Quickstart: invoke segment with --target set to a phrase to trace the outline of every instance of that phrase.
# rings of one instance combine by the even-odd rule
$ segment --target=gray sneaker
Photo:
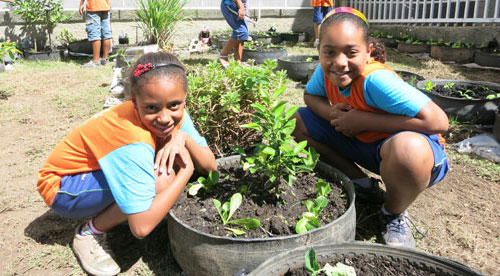
[[[90,61],[86,63],[81,65],[81,68],[90,68],[99,67],[101,66],[101,62],[93,62],[93,60],[90,60]]]
[[[108,58],[104,59],[100,59],[102,60],[100,61],[101,65],[104,65],[102,66],[109,64],[110,62]]]
[[[80,235],[80,230],[83,225],[79,225],[76,229],[72,247],[75,254],[85,271],[90,274],[98,276],[113,276],[120,273],[120,268],[111,256],[106,240],[106,234],[98,235]]]
[[[382,233],[385,244],[395,247],[414,249],[415,247],[415,240],[412,231],[410,228],[411,224],[420,235],[425,236],[425,234],[418,230],[418,229],[412,220],[411,220],[407,211],[405,212],[399,215],[382,215],[382,221],[385,227]]]

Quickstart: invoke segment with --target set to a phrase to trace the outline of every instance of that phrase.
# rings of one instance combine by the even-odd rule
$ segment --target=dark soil
[[[434,93],[440,94],[440,95],[444,96],[460,98],[473,99],[485,99],[489,95],[498,95],[500,92],[500,90],[490,88],[486,86],[474,85],[469,85],[462,83],[456,83],[450,88],[446,88],[445,85],[436,85],[432,91]]]
[[[335,266],[337,262],[341,262],[347,265],[354,267],[356,275],[370,276],[381,275],[379,276],[394,275],[430,276],[441,275],[449,275],[441,271],[433,271],[428,267],[419,267],[409,261],[400,258],[366,255],[355,255],[346,257],[340,260],[331,260],[328,262],[330,265]],[[311,275],[311,273],[303,267],[304,268],[292,269],[283,275],[285,276],[292,276]],[[322,268],[326,263],[320,263]],[[320,275],[325,275],[327,274],[321,273]]]
[[[303,212],[307,211],[302,201],[316,199],[315,185],[319,177],[328,181],[324,174],[318,173],[300,174],[294,182],[293,189],[284,182],[280,184],[284,189],[279,199],[271,192],[262,188],[262,179],[259,175],[246,172],[239,168],[230,168],[219,165],[220,179],[210,193],[203,193],[202,189],[196,197],[187,196],[187,191],[180,196],[172,210],[180,221],[200,231],[219,236],[232,236],[231,232],[224,229],[222,222],[212,200],[216,198],[222,203],[229,201],[233,194],[239,192],[242,185],[247,185],[251,191],[248,195],[244,195],[242,204],[231,219],[248,218],[258,218],[261,222],[261,229],[251,230],[245,230],[246,234],[238,236],[242,238],[261,238],[285,236],[295,234],[295,225],[301,217]],[[325,225],[333,221],[345,213],[349,205],[347,193],[339,183],[329,182],[332,190],[328,197],[329,203],[320,216],[321,225]],[[243,229],[236,225],[226,225],[232,228]]]

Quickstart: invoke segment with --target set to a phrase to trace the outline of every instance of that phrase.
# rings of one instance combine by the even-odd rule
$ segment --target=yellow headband
[[[337,13],[349,13],[357,16],[363,20],[366,24],[368,26],[369,26],[368,22],[364,14],[358,10],[350,7],[339,7],[334,9],[327,14],[322,21],[322,23],[329,17]]]

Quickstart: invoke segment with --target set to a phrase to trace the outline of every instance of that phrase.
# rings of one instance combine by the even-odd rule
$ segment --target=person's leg
[[[101,40],[94,40],[96,41],[92,41],[92,46],[93,56],[92,61],[95,63],[100,63],[100,56],[101,44]]]
[[[241,63],[242,59],[243,48],[244,46],[244,42],[240,40],[237,40],[238,43],[236,45],[234,51],[234,59],[239,63]]]
[[[86,12],[86,31],[88,35],[88,40],[92,45],[92,60],[87,63],[81,66],[85,68],[90,68],[100,66],[100,58],[101,36],[101,18],[98,12]]]
[[[227,67],[229,63],[228,56],[231,51],[235,49],[239,42],[237,39],[231,37],[225,45],[218,56],[219,60],[223,66],[223,67]]]
[[[111,26],[111,14],[108,10],[107,12],[102,12],[101,15],[101,33],[103,50],[102,61],[104,61],[100,63],[106,63],[107,59],[108,59],[109,53],[111,46],[112,33]]]
[[[103,60],[107,60],[109,55],[109,53],[111,46],[111,39],[106,39],[102,41],[103,43],[103,54],[102,58]]]

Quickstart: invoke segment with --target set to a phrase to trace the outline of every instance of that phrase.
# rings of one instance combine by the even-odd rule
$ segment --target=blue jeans
[[[112,38],[111,25],[110,20],[111,22],[111,15],[110,11],[100,11],[98,12],[87,12],[85,17],[86,27],[86,31],[88,35],[88,40],[93,41],[110,39]]]

